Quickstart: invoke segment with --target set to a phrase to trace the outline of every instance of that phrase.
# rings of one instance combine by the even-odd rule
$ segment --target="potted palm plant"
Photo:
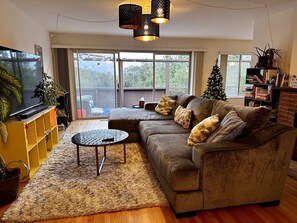
[[[29,176],[30,171],[27,165],[20,160],[16,161],[13,161],[6,164],[2,156],[0,154],[0,204],[3,205],[8,203],[12,201],[17,197],[19,189],[20,183],[23,180]],[[17,167],[13,168],[9,168],[9,166],[13,163],[17,163],[21,165],[26,171],[26,172],[25,176],[21,179],[20,178],[21,169]]]
[[[21,92],[23,91],[23,87],[21,82],[14,76],[8,73],[9,72],[0,65],[0,136],[3,143],[7,143],[8,133],[5,123],[9,117],[11,113],[12,106],[10,98],[11,93],[15,97],[18,105],[20,106],[22,103],[22,96]]]

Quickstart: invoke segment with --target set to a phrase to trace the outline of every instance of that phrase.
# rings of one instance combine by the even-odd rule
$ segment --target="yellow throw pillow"
[[[195,126],[192,130],[188,139],[188,145],[193,145],[196,143],[203,142],[217,129],[220,124],[219,119],[219,115],[217,114],[215,114],[203,120]]]
[[[165,115],[169,115],[172,109],[174,108],[175,104],[175,100],[173,100],[164,94],[163,94],[158,104],[155,108],[155,111],[161,114]]]

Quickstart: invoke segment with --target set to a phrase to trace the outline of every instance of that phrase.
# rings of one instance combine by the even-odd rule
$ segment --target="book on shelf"
[[[245,97],[249,97],[253,98],[254,96],[253,92],[246,92],[245,95]]]

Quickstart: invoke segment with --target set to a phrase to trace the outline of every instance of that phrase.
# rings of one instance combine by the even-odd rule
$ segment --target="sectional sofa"
[[[142,142],[152,166],[167,198],[175,212],[179,214],[217,208],[257,203],[275,205],[279,204],[286,179],[289,165],[296,142],[297,130],[281,124],[268,122],[270,111],[262,107],[255,108],[233,105],[224,101],[212,100],[185,94],[170,97],[176,100],[176,104],[169,115],[163,115],[156,112],[155,107],[158,103],[146,103],[144,109],[122,108],[111,110],[108,123],[109,128],[125,130],[129,133],[129,142]],[[232,109],[246,124],[240,135],[231,141],[209,142],[201,142],[189,147],[188,139],[194,125],[188,129],[184,128],[174,120],[175,110],[179,105],[192,111],[192,123],[196,124],[201,122],[211,115],[218,114],[221,122]]]

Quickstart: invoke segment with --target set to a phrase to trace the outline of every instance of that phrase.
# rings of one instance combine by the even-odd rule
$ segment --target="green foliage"
[[[20,160],[16,161],[12,161],[6,164],[2,156],[0,154],[0,181],[3,181],[9,178],[10,176],[10,171],[8,171],[8,166],[13,163],[17,163],[21,165],[26,171],[26,173],[24,177],[23,176],[22,180],[26,179],[29,175],[30,174],[30,170],[26,164],[22,161]]]
[[[22,97],[21,92],[23,91],[23,87],[21,82],[14,76],[8,73],[7,69],[6,71],[0,64],[0,136],[3,143],[6,143],[7,141],[8,134],[7,129],[4,123],[8,119],[11,112],[12,107],[11,103],[10,98],[9,98],[11,94],[14,95],[19,106],[22,104]]]
[[[188,64],[189,56],[187,55],[162,55],[162,61],[156,59],[155,68],[155,87],[157,88],[166,89],[166,72],[168,71],[170,76],[169,78],[170,84],[169,82],[170,90],[174,93],[187,93],[188,89],[189,73],[189,62]],[[110,65],[110,69],[106,68],[107,66],[103,67],[106,69],[91,70],[96,65],[97,61],[80,61],[80,80],[78,80],[78,75],[76,75],[76,83],[80,83],[81,88],[102,88],[100,87],[109,88],[107,87],[114,88],[114,82],[113,65]],[[130,62],[125,62],[124,60],[124,64],[130,66],[123,66],[125,67],[123,71],[124,77],[124,88],[153,88],[153,61],[133,62],[129,65]],[[77,71],[78,68],[75,63],[75,68]]]
[[[52,106],[56,106],[58,105],[57,98],[59,94],[59,92],[65,92],[65,91],[60,85],[53,82],[52,78],[45,73],[43,73],[42,82],[39,83],[36,87],[34,91],[34,96],[31,98],[39,98],[40,102],[43,102],[48,105]]]
[[[216,63],[214,67],[213,65],[213,69],[209,78],[208,77],[207,87],[202,96],[203,98],[212,99],[222,100],[226,101],[227,99],[226,95],[225,90],[223,87],[223,78],[220,72],[220,68],[218,66],[218,60],[216,60]]]

